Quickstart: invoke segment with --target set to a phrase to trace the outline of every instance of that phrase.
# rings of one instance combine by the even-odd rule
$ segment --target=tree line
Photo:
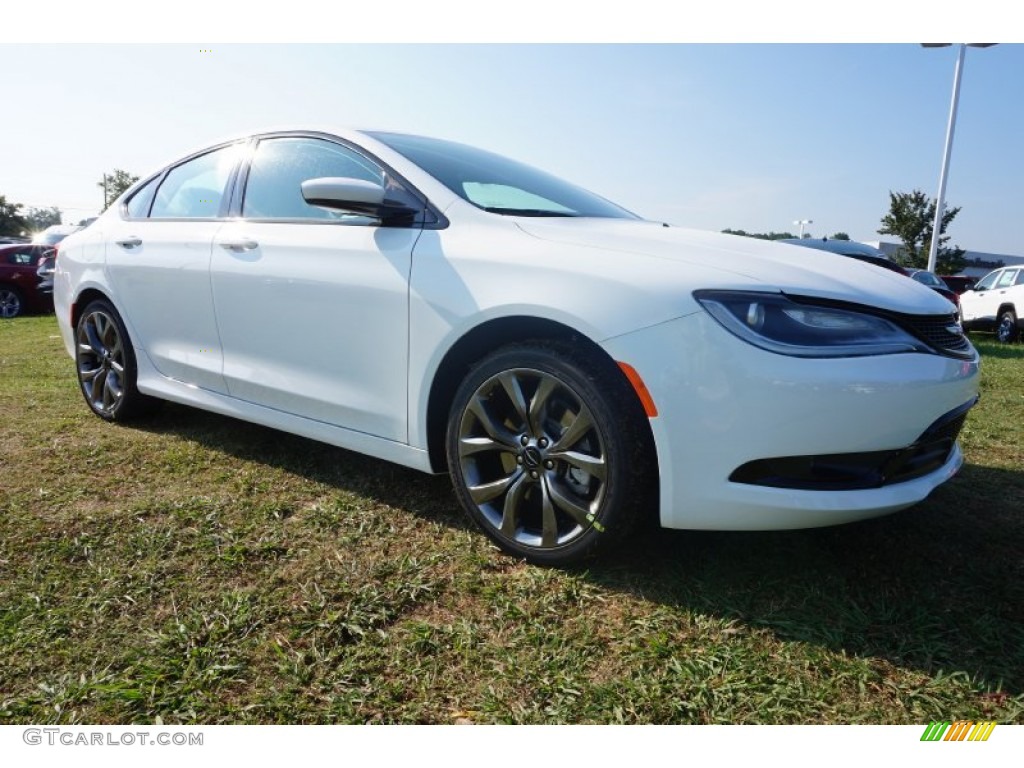
[[[0,236],[17,237],[43,230],[50,226],[62,224],[63,213],[58,206],[42,207],[27,207],[22,204],[7,200],[6,195],[0,195]],[[97,184],[104,192],[104,201],[99,213],[104,210],[137,181],[139,177],[121,169],[114,169],[113,173],[105,174]]]

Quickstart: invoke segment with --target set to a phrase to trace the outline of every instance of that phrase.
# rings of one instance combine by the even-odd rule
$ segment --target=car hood
[[[699,286],[705,288],[765,290],[862,304],[890,311],[915,314],[950,314],[951,308],[948,301],[930,289],[896,273],[843,256],[828,252],[745,237],[668,226],[655,222],[635,220],[566,218],[548,219],[520,219],[516,221],[521,230],[534,237],[553,242],[642,256],[666,261],[666,280],[678,269],[695,268],[706,276],[709,272],[720,275],[720,284]]]

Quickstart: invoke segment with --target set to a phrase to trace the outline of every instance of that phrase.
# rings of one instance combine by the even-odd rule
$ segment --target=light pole
[[[960,44],[955,70],[949,117],[942,164],[940,172],[939,187],[936,203],[935,215],[927,265],[927,271],[934,272],[936,268],[938,244],[941,232],[941,224],[945,202],[945,194],[950,156],[955,129],[961,79],[966,48],[970,47],[985,48],[996,44]],[[950,43],[921,44],[925,47],[950,47]]]
[[[799,226],[799,238],[802,239],[804,232],[804,226],[813,223],[813,220],[797,220],[792,223]]]

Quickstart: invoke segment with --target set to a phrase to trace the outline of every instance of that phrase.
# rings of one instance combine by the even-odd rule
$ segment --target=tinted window
[[[309,205],[301,195],[301,183],[310,179],[330,177],[348,177],[384,185],[385,177],[381,169],[361,155],[341,145],[318,139],[289,137],[262,140],[256,149],[248,176],[241,215],[247,218],[364,219],[338,211],[331,211]]]
[[[20,265],[28,265],[33,264],[36,257],[35,252],[31,249],[26,249],[24,250],[18,250],[8,254],[7,261],[9,264]]]
[[[536,216],[579,216],[609,218],[637,218],[633,214],[594,194],[537,169],[495,154],[457,143],[409,135],[372,132],[372,136],[406,157],[463,199],[484,210],[505,215]]]
[[[127,203],[127,213],[130,218],[144,218],[148,215],[150,206],[156,187],[156,178],[145,185],[130,198]]]
[[[167,174],[157,191],[150,214],[150,218],[212,218],[218,216],[226,185],[238,157],[238,144],[210,152],[177,166]]]

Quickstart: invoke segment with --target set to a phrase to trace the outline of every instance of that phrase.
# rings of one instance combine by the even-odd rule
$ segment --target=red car
[[[47,245],[33,244],[0,245],[0,318],[12,318],[29,311],[52,311],[52,292],[39,291],[41,280],[37,273],[42,261],[54,255],[54,247]]]
[[[927,286],[947,299],[956,307],[959,313],[960,306],[958,294],[953,291],[935,274],[926,270],[915,269],[908,272],[909,276],[916,281]]]
[[[959,276],[941,275],[939,276],[949,289],[956,293],[958,296],[973,288],[977,281],[977,278],[966,276]]]

